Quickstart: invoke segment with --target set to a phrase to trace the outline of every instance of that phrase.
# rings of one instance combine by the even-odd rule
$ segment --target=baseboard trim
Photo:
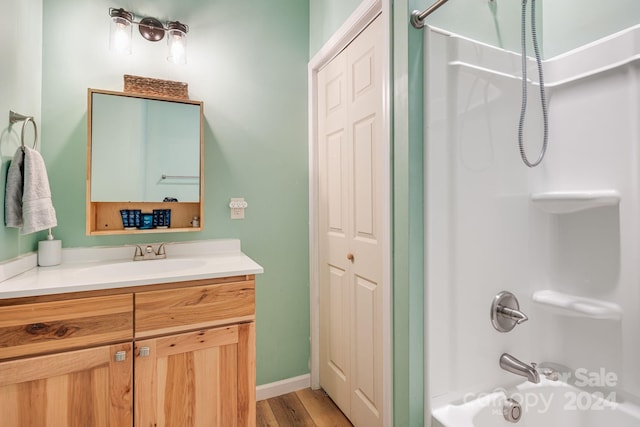
[[[310,374],[306,374],[300,376],[294,377],[271,383],[260,385],[256,387],[256,400],[258,401],[267,399],[310,387]]]

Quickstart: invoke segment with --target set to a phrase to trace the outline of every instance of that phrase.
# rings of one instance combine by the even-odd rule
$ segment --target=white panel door
[[[320,384],[356,427],[372,427],[382,425],[382,281],[383,248],[381,243],[382,225],[382,173],[383,167],[382,148],[382,20],[379,16],[342,52],[318,73],[318,116],[319,240],[320,334]]]
[[[349,198],[347,181],[349,177],[348,164],[349,153],[347,117],[347,92],[346,55],[339,55],[318,74],[318,116],[319,138],[318,143],[319,205],[319,220],[320,238],[319,247],[320,261],[319,265],[320,329],[320,384],[346,415],[350,414],[350,315],[349,262],[346,258],[349,248],[348,212]]]

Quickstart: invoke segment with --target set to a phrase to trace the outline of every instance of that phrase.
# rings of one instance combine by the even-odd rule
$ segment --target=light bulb
[[[132,26],[130,21],[122,17],[114,16],[110,26],[110,40],[109,49],[119,54],[131,54]]]
[[[186,37],[184,37],[184,33],[182,33],[178,30],[170,30],[168,40],[168,47],[169,51],[167,59],[172,63],[181,64],[186,64]]]
[[[167,61],[178,64],[186,64],[186,33],[189,29],[184,25],[177,21],[168,23],[168,36],[167,40],[168,46],[168,52]]]

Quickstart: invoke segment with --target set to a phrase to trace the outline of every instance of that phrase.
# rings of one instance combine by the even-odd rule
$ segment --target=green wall
[[[549,58],[563,53],[640,23],[640,3],[636,0],[570,0],[554,1],[536,0],[538,32],[544,57]],[[510,0],[451,0],[426,19],[427,24],[482,42],[516,52],[520,51],[521,2]],[[424,10],[434,1],[412,1],[413,9]]]
[[[108,51],[110,0],[57,0],[44,2],[42,101],[42,150],[46,161],[59,222],[55,235],[68,247],[222,238],[240,238],[244,252],[264,267],[265,272],[257,277],[257,383],[261,384],[309,373],[309,309],[307,119],[308,5],[306,1],[274,0],[267,2],[255,0],[209,2],[196,0],[126,1],[119,5],[142,15],[185,22],[189,25],[187,66],[177,66],[166,61],[166,42],[152,43],[142,39],[134,28],[133,55],[122,57]],[[121,90],[123,73],[188,82],[190,98],[204,101],[205,121],[205,232],[158,235],[85,237],[85,193],[87,88]],[[249,206],[244,220],[230,220],[228,204],[231,197],[244,197]],[[114,139],[119,130],[114,126]]]
[[[546,1],[543,8],[545,57],[552,57],[632,26],[640,24],[640,0],[610,0],[606,1],[594,0],[562,0],[562,1]]]
[[[317,53],[320,49],[339,28],[360,4],[362,0],[309,0],[309,26],[310,30],[309,41],[309,47],[310,57]]]
[[[446,30],[476,40],[495,46],[518,52],[520,51],[520,32],[521,0],[451,0],[425,19],[425,24]],[[413,1],[416,10],[425,10],[433,1]],[[537,8],[540,9],[542,0],[536,0]],[[542,24],[538,18],[538,23]]]
[[[393,273],[394,395],[394,426],[422,426],[424,417],[424,383],[425,362],[423,245],[424,239],[423,212],[422,87],[422,34],[411,27],[408,20],[410,11],[424,7],[416,0],[401,0],[393,2],[393,97],[394,101],[393,122]]]
[[[4,224],[5,181],[9,164],[20,144],[21,122],[17,123],[10,127],[8,119],[9,109],[24,115],[33,116],[40,129],[41,119],[42,32],[42,0],[24,0],[17,2],[10,0],[0,0],[0,8],[5,18],[0,30],[0,54],[2,58],[0,66],[0,115],[0,176],[0,213]],[[40,233],[21,236],[18,229],[12,228],[0,227],[0,261],[11,259],[25,253],[33,251]],[[33,140],[33,129],[29,123],[25,130],[25,143],[30,144]]]

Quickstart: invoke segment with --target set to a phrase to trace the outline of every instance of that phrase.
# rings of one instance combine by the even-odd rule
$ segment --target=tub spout
[[[520,324],[528,320],[528,317],[523,313],[517,309],[507,307],[503,305],[498,305],[497,311],[499,316],[507,318],[516,322],[516,324]]]
[[[531,366],[526,364],[514,357],[504,352],[500,357],[499,364],[501,368],[507,371],[527,378],[531,382],[536,384],[540,382],[539,374],[534,363],[531,364]]]

